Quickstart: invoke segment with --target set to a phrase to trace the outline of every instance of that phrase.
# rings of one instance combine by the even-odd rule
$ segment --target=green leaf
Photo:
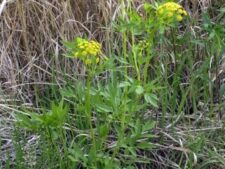
[[[69,50],[71,50],[75,48],[75,42],[64,41],[62,42],[65,47]]]
[[[145,134],[141,137],[146,138],[157,138],[157,136],[153,134]]]
[[[219,12],[225,13],[225,7],[218,10],[221,11]]]
[[[72,91],[72,88],[68,88],[60,90],[61,95],[65,97],[72,98],[76,98],[76,94],[75,96],[73,89]]]
[[[87,160],[86,157],[83,152],[78,146],[79,145],[75,145],[74,143],[73,148],[69,149],[70,155],[68,156],[71,161],[76,162],[85,162]]]
[[[32,112],[28,112],[29,114],[30,115],[20,114],[16,114],[16,116],[17,124],[22,127],[26,129],[35,131],[41,128],[43,123],[43,122],[40,115]]]
[[[154,94],[148,93],[147,92],[144,96],[146,102],[151,104],[153,106],[157,108],[158,108],[157,101],[158,103],[158,99],[156,95]]]
[[[97,106],[97,111],[100,112],[105,112],[106,113],[113,112],[113,108],[110,106],[105,105],[101,104],[100,104],[98,105]]]
[[[139,95],[143,94],[144,90],[145,89],[141,86],[140,85],[136,86],[136,87],[135,91],[137,95]]]
[[[225,93],[225,84],[222,84],[220,88],[220,94],[222,97]]]
[[[154,128],[156,123],[155,121],[148,121],[143,125],[142,130],[143,132],[146,131],[150,130]]]
[[[144,10],[148,12],[152,10],[153,8],[153,6],[152,5],[148,3],[144,3]]]
[[[107,136],[108,132],[108,130],[107,125],[101,125],[99,128],[99,134],[101,138],[105,138]]]
[[[119,88],[122,88],[126,87],[131,86],[131,83],[126,81],[123,81],[125,82],[122,82],[119,84]]]
[[[138,148],[143,149],[149,149],[147,150],[154,148],[154,145],[152,143],[146,142],[140,142],[142,143],[138,143],[137,146]]]

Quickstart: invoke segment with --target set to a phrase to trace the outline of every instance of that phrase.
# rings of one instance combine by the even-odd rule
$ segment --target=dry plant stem
[[[0,17],[7,3],[7,0],[3,0],[1,4],[0,5]]]

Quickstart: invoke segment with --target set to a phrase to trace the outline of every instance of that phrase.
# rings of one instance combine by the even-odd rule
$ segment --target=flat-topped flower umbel
[[[166,3],[165,3],[159,6],[156,11],[157,17],[162,21],[167,24],[174,23],[172,22],[178,21],[178,22],[183,20],[184,17],[187,16],[187,13],[184,8],[180,5],[176,3],[172,2],[168,2]]]
[[[101,48],[101,44],[93,40],[88,41],[88,40],[80,38],[77,38],[76,41],[76,47],[74,52],[73,53],[73,57],[81,59],[84,63],[86,65],[95,64],[99,63],[100,57],[100,56],[102,53]]]

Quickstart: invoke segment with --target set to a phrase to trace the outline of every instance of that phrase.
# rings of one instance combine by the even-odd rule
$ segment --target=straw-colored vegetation
[[[225,0],[182,0],[178,1],[148,0],[10,0],[1,0],[0,6],[0,168],[31,169],[49,168],[72,169],[76,168],[99,169],[159,169],[163,168],[192,169],[225,169],[225,102],[225,86],[224,82],[225,68]]]

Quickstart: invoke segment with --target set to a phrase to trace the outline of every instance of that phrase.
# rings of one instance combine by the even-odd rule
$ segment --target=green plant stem
[[[131,34],[132,39],[131,37],[132,41],[132,43],[133,55],[135,67],[138,81],[141,81],[140,72],[137,61],[137,55],[135,51],[134,52],[135,43],[135,39],[133,31],[131,31],[132,36]]]
[[[147,50],[147,57],[146,61],[144,65],[143,72],[144,72],[143,74],[144,78],[143,80],[145,85],[147,82],[148,70],[152,56],[152,48],[154,36],[156,32],[157,28],[155,28],[153,29],[149,32],[148,39],[149,46]]]
[[[86,90],[86,101],[85,99],[86,103],[85,101],[86,106],[85,104],[86,110],[86,115],[87,115],[90,127],[91,136],[94,150],[94,151],[95,156],[97,152],[95,151],[97,151],[96,146],[96,142],[94,130],[92,124],[92,119],[91,104],[90,92],[91,90],[91,82],[93,75],[91,71],[89,69],[87,72]],[[97,167],[97,164],[96,165]]]
[[[121,123],[121,132],[123,133],[122,135],[124,134],[125,122],[126,104],[127,96],[127,92],[128,90],[126,86],[124,89],[124,100],[125,104],[124,105],[124,109],[125,111],[122,112]],[[127,36],[126,32],[124,32],[122,37],[123,41],[123,54],[126,60],[127,56]],[[123,11],[122,16],[124,20],[125,18],[126,9],[125,6],[123,6],[123,7]],[[126,80],[126,79],[128,75],[128,70],[126,66],[125,67],[125,82]],[[122,0],[123,4],[124,5],[124,1],[123,2]]]
[[[176,30],[172,29],[172,39],[173,47],[173,51],[175,59],[176,59],[177,55],[176,45],[175,38],[175,31]]]

